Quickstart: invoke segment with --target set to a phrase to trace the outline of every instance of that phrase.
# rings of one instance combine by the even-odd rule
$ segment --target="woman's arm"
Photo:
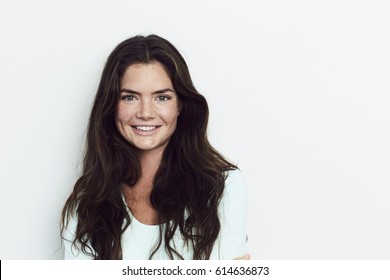
[[[210,259],[232,259],[236,258],[241,259],[247,259],[246,252],[247,230],[246,232],[247,210],[247,193],[244,178],[239,170],[228,171],[228,176],[225,183],[225,188],[218,208],[221,226],[220,233],[213,250]]]
[[[75,237],[75,234],[77,226],[77,219],[74,215],[70,215],[69,221],[63,232],[64,256],[65,261],[66,260],[89,260],[93,259],[92,257],[82,252],[80,247],[79,245],[77,249],[73,244],[73,241]]]

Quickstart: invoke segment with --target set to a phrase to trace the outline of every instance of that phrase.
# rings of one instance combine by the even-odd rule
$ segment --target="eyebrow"
[[[160,94],[164,93],[169,92],[175,93],[175,91],[169,88],[165,88],[165,89],[158,90],[153,92],[152,94]],[[121,88],[123,89],[120,89],[120,93],[124,92],[127,93],[136,94],[140,95],[140,93],[136,91],[129,89],[125,88]]]

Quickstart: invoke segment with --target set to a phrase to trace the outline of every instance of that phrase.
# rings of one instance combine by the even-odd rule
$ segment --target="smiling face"
[[[160,62],[152,62],[147,64],[142,63],[129,66],[126,70],[121,80],[120,87],[120,98],[117,106],[116,119],[116,125],[119,132],[127,141],[135,146],[140,152],[153,151],[163,151],[168,143],[170,138],[176,129],[177,119],[179,112],[179,101],[174,89],[170,78]]]

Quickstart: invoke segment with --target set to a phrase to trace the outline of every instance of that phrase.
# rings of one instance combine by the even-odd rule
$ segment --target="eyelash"
[[[121,100],[127,101],[133,101],[135,98],[135,96],[129,95],[124,95],[126,96],[123,96],[122,95]],[[132,98],[129,100],[128,99],[128,98]]]
[[[159,101],[167,101],[171,99],[171,97],[167,96],[158,96],[157,99]],[[160,100],[163,98],[165,100]]]
[[[121,97],[121,100],[128,101],[133,101],[137,98],[135,96],[131,95],[126,95]],[[156,99],[158,101],[162,101],[162,102],[170,100],[172,98],[169,96],[165,96],[166,95],[162,96],[157,96]]]

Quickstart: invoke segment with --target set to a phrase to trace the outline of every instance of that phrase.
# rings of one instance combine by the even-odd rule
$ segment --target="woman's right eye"
[[[131,95],[124,95],[126,96],[122,96],[121,99],[122,100],[127,101],[131,101],[135,100],[135,97]]]

